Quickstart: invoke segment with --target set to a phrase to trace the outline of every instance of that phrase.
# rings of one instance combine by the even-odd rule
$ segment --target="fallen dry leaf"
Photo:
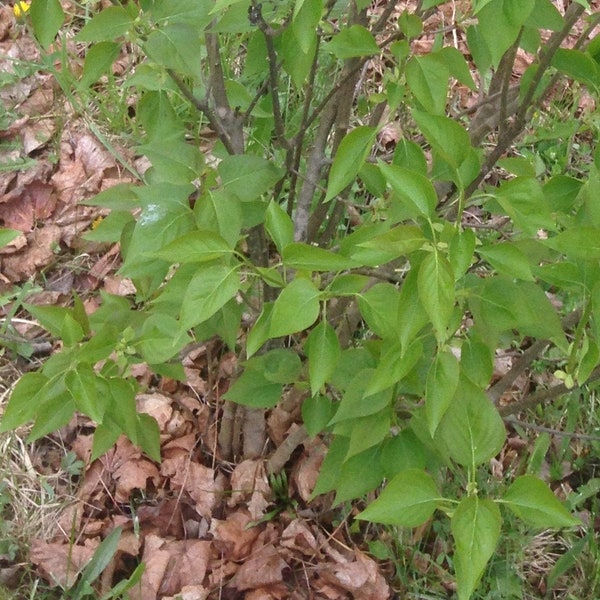
[[[71,543],[48,543],[39,539],[34,539],[31,546],[30,557],[31,562],[36,565],[41,575],[50,582],[65,588],[71,587],[74,583],[79,572],[93,556],[95,549],[99,545],[99,541],[88,540],[88,545],[84,546]]]
[[[327,581],[351,593],[354,600],[384,600],[390,597],[390,588],[379,571],[376,562],[358,550],[354,550],[355,560],[350,562],[329,564],[320,571],[321,576]]]
[[[264,463],[261,459],[253,459],[251,460],[245,460],[236,466],[231,476],[231,481],[232,493],[227,503],[229,507],[235,507],[245,502],[253,520],[260,519],[265,513],[267,508],[270,504],[271,490],[266,475]]]
[[[243,591],[283,582],[283,571],[287,568],[287,564],[282,558],[276,549],[273,545],[268,545],[261,548],[247,559],[240,567],[234,577],[232,584],[236,589]]]
[[[211,519],[210,532],[213,537],[213,542],[224,559],[232,561],[239,561],[247,557],[250,553],[253,545],[259,536],[261,530],[260,526],[247,528],[252,520],[248,512],[240,509],[228,516],[226,520]]]

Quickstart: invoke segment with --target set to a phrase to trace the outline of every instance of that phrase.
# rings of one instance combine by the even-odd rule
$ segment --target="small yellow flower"
[[[13,8],[13,12],[16,18],[20,18],[24,16],[28,12],[30,8],[30,3],[26,2],[22,0],[20,0],[14,4]]]

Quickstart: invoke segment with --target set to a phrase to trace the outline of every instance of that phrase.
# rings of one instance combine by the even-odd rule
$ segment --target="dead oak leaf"
[[[161,475],[170,479],[171,489],[181,489],[188,493],[196,504],[196,511],[203,517],[211,517],[214,509],[220,502],[224,488],[223,478],[217,476],[214,470],[191,460],[190,452],[180,451],[171,458],[165,459],[161,464]]]
[[[210,596],[211,591],[203,586],[195,586],[186,586],[182,587],[181,591],[175,596],[163,597],[162,600],[207,600]]]
[[[116,482],[115,499],[118,502],[128,502],[134,489],[146,490],[149,479],[156,488],[160,482],[160,474],[156,465],[148,460],[143,458],[138,459],[133,459],[125,463],[113,472],[113,477]]]
[[[54,252],[61,238],[61,233],[60,228],[55,225],[49,224],[37,230],[28,238],[28,246],[21,251],[12,255],[2,259],[2,269],[4,274],[12,281],[21,281],[34,275],[39,267],[44,267],[53,262],[55,256]]]
[[[245,502],[253,520],[261,518],[265,513],[267,508],[270,504],[271,490],[267,478],[264,463],[261,459],[250,459],[242,462],[236,466],[231,476],[231,483],[232,493],[227,503],[231,508]]]
[[[194,540],[170,541],[158,536],[150,534],[146,537],[143,556],[142,560],[146,566],[141,582],[139,600],[151,600],[179,594],[183,588],[191,586],[201,587],[207,571],[212,549],[210,541]],[[136,594],[130,596],[135,599]]]
[[[34,539],[31,546],[30,555],[31,562],[36,565],[40,575],[53,585],[59,585],[64,588],[71,587],[75,582],[78,574],[92,557],[98,544],[85,546],[68,543],[48,543],[40,539]]]
[[[354,550],[355,560],[350,562],[330,564],[320,571],[321,576],[327,581],[351,593],[354,600],[384,600],[390,597],[390,589],[378,568],[377,563],[358,550]]]
[[[245,558],[250,554],[252,547],[258,538],[261,530],[260,527],[248,527],[252,520],[247,511],[239,510],[227,516],[226,520],[211,519],[210,532],[213,537],[213,543],[222,556],[223,560],[234,561],[239,561]]]
[[[138,411],[147,414],[152,417],[157,421],[160,431],[164,432],[173,414],[172,399],[156,392],[151,394],[138,394],[136,398],[136,404]]]
[[[250,590],[283,582],[283,571],[289,567],[273,545],[266,545],[261,548],[242,564],[235,575],[232,584],[238,591]]]
[[[313,533],[306,523],[299,519],[294,519],[281,534],[281,545],[292,550],[296,550],[307,556],[316,556],[320,555],[318,542]]]

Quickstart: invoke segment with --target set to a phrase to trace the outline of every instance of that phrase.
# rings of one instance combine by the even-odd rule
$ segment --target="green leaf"
[[[87,596],[86,587],[91,585],[101,574],[115,556],[123,529],[123,526],[118,526],[111,531],[95,550],[91,559],[82,571],[81,576],[75,588],[71,593],[73,598],[78,599]]]
[[[229,266],[215,265],[200,269],[190,282],[184,295],[181,313],[181,328],[188,329],[208,319],[229,301],[237,292],[240,286],[240,278],[238,272],[239,265]]]
[[[389,260],[393,260],[398,257],[407,255],[421,248],[427,241],[420,227],[411,225],[399,225],[358,245],[362,247],[377,250],[383,253],[389,253]]]
[[[403,138],[398,141],[395,149],[392,164],[399,166],[427,177],[428,171],[428,166],[426,158],[422,148],[413,141]]]
[[[192,231],[174,240],[159,250],[152,253],[153,256],[173,263],[200,263],[210,261],[234,252],[227,242],[217,233],[210,231]]]
[[[248,360],[244,364],[246,370],[252,369],[261,373],[267,381],[274,383],[285,384],[294,382],[299,377],[302,365],[299,357],[297,353],[290,349],[273,349],[261,355]]]
[[[359,126],[353,130],[343,138],[337,151],[334,157],[329,176],[327,192],[324,202],[328,202],[354,181],[370,150],[375,138],[377,131],[375,127]]]
[[[339,436],[335,436],[329,445],[326,455],[319,471],[317,482],[311,496],[313,499],[318,495],[327,493],[335,489],[337,483],[340,477],[340,471],[347,453],[349,442],[348,437]]]
[[[194,214],[198,228],[204,230],[212,230],[220,234],[222,238],[226,240],[230,247],[235,247],[238,242],[240,233],[242,228],[242,203],[237,197],[222,190],[218,190],[208,193],[199,198],[194,208]]]
[[[429,317],[439,340],[446,340],[446,330],[453,312],[455,299],[454,275],[447,259],[436,251],[427,256],[420,265],[418,275],[418,286],[419,298]]]
[[[246,343],[246,355],[248,358],[255,354],[260,348],[270,337],[271,317],[274,303],[264,303],[262,311],[251,330],[248,333]]]
[[[584,226],[573,227],[545,241],[546,245],[564,254],[571,259],[597,261],[600,257],[600,229],[593,227],[582,225]]]
[[[514,481],[502,498],[501,502],[506,505],[511,511],[528,524],[536,528],[551,528],[568,527],[580,525],[581,521],[572,515],[568,511],[543,481],[531,475],[523,475]]]
[[[6,228],[0,228],[0,248],[1,248],[7,245],[12,241],[18,237],[22,233],[20,231]]]
[[[371,330],[377,335],[384,338],[396,336],[400,326],[398,307],[400,300],[400,293],[396,287],[388,283],[379,283],[370,288],[367,292],[359,296],[358,303],[361,315]]]
[[[135,219],[130,211],[124,211],[112,210],[94,229],[84,233],[83,237],[85,240],[102,242],[115,243],[120,241],[124,230],[128,227],[133,227],[135,223]]]
[[[406,65],[406,80],[409,88],[419,103],[428,113],[444,115],[447,100],[448,84],[450,73],[445,61],[438,55],[434,53],[421,56],[412,56]]]
[[[166,139],[159,144],[153,138],[150,143],[138,146],[137,151],[147,157],[152,164],[156,178],[162,182],[185,185],[197,178],[202,172],[204,165],[204,159],[198,148],[182,140],[176,139]]]
[[[454,120],[444,116],[431,114],[415,110],[412,113],[417,125],[431,145],[444,160],[449,165],[454,169],[458,169],[461,164],[467,159],[471,150],[470,138],[467,132],[459,123]]]
[[[526,21],[535,6],[535,0],[495,0],[486,4],[478,13],[480,34],[488,47],[494,68],[498,66],[503,55],[516,40],[521,27]]]
[[[452,533],[456,545],[454,560],[457,582],[458,600],[469,600],[477,585],[489,560],[494,553],[500,535],[501,523],[500,511],[493,501],[486,499],[481,499],[476,496],[468,496],[461,501],[452,517],[451,523]]]
[[[439,56],[444,60],[450,72],[451,76],[471,90],[476,91],[477,87],[473,80],[469,66],[462,52],[452,46],[446,46],[438,52]]]
[[[147,55],[156,62],[183,75],[193,78],[199,78],[201,73],[201,54],[190,50],[200,45],[200,39],[198,31],[190,25],[182,23],[171,23],[150,33],[143,47]]]
[[[73,370],[67,372],[65,378],[65,383],[67,388],[72,396],[78,411],[86,415],[98,424],[102,422],[104,413],[106,409],[106,403],[98,397],[97,388],[97,381],[98,377],[91,366],[89,364],[81,363]]]
[[[408,527],[416,527],[424,523],[431,518],[442,498],[433,479],[425,471],[418,469],[408,469],[400,472],[387,484],[379,497],[354,518],[383,524]]]
[[[314,437],[324,430],[329,422],[332,418],[335,412],[335,407],[329,398],[318,394],[312,397],[305,399],[302,404],[302,420],[309,436]]]
[[[341,347],[336,333],[332,326],[326,321],[322,321],[313,328],[306,341],[304,348],[308,358],[309,364],[309,378],[312,396],[316,396],[324,384],[329,381],[335,369],[341,355]]]
[[[80,83],[83,87],[88,87],[96,82],[103,75],[109,72],[113,63],[118,57],[121,49],[121,45],[114,42],[102,42],[92,45],[86,55],[83,71]]]
[[[382,354],[378,366],[365,391],[365,397],[369,397],[390,387],[397,383],[407,376],[416,364],[422,355],[423,347],[420,341],[416,339],[408,348],[403,349],[399,341],[388,346]]]
[[[259,371],[252,369],[247,369],[242,374],[233,384],[223,397],[227,399],[242,405],[258,408],[273,408],[280,400],[284,385],[270,381]]]
[[[390,404],[392,400],[392,390],[388,388],[380,392],[370,395],[366,397],[365,391],[375,370],[367,368],[363,368],[352,374],[352,375],[345,387],[345,391],[337,411],[331,420],[331,425],[378,413]]]
[[[300,49],[304,54],[308,53],[315,41],[317,33],[317,27],[321,17],[323,7],[322,0],[296,0],[293,16],[292,26],[293,32],[299,43]]]
[[[284,249],[282,255],[282,259],[285,266],[291,268],[312,271],[340,271],[352,268],[358,266],[355,262],[347,257],[325,249],[301,243],[290,243]]]
[[[320,306],[319,299],[321,293],[309,279],[296,278],[283,290],[275,302],[272,312],[269,333],[270,337],[280,337],[292,334],[309,328],[318,318]]]
[[[342,296],[347,295],[355,295],[363,291],[370,281],[368,277],[369,276],[353,274],[341,274],[334,278],[332,282],[326,288],[328,292],[334,296],[338,295]]]
[[[466,339],[461,348],[461,368],[462,374],[480,388],[485,389],[489,383],[493,373],[493,358],[490,349],[482,342]]]
[[[34,425],[30,431],[27,440],[28,442],[32,442],[43,437],[48,434],[57,430],[67,424],[71,419],[75,410],[75,405],[69,394],[64,392],[55,396],[50,399],[45,398],[43,404],[38,406]]]
[[[425,404],[425,411],[430,434],[433,437],[442,418],[450,405],[458,386],[459,381],[460,369],[458,361],[452,352],[448,351],[444,351],[437,354],[429,370],[426,381]]]
[[[120,6],[111,6],[94,15],[85,25],[77,35],[76,40],[83,42],[99,42],[112,41],[126,34],[133,25],[134,19],[128,10]]]
[[[259,198],[281,179],[284,174],[284,170],[276,166],[273,162],[261,157],[246,154],[240,155],[228,156],[219,163],[218,170],[223,187],[228,193],[233,194],[243,201],[255,200]]]
[[[476,327],[480,327],[485,331],[496,331],[501,332],[516,329],[523,334],[542,339],[550,339],[559,344],[564,343],[564,335],[559,317],[542,288],[534,283],[510,279],[504,276],[489,277],[483,285],[480,296],[472,296],[469,305],[474,315]]]
[[[548,206],[540,183],[535,178],[517,177],[503,183],[498,190],[495,197],[506,213],[525,234],[535,236],[539,229],[555,230],[556,224]]]
[[[552,61],[552,66],[566,74],[570,77],[596,90],[600,87],[600,68],[594,59],[584,52],[575,49],[559,48],[554,55]]]
[[[415,14],[410,13],[405,9],[401,14],[398,20],[398,24],[402,33],[409,39],[417,37],[423,32],[423,23],[421,18]]]
[[[411,429],[404,429],[399,433],[388,439],[384,442],[382,453],[381,462],[385,470],[385,476],[389,480],[402,471],[408,469],[416,469],[423,470],[427,463],[426,451],[424,445]]]
[[[60,336],[66,347],[72,346],[81,341],[85,335],[83,328],[76,320],[71,309],[69,314],[66,315],[63,321],[60,333]]]
[[[271,238],[277,247],[280,254],[286,246],[294,241],[294,225],[291,219],[287,213],[280,205],[271,200],[265,214],[265,227]]]
[[[35,416],[41,405],[47,398],[47,391],[51,386],[50,381],[46,376],[41,373],[35,372],[30,372],[22,375],[14,387],[11,394],[7,405],[3,413],[0,423],[0,432],[5,432],[19,427],[32,420]]]
[[[380,456],[381,452],[379,446],[375,446],[359,454],[353,456],[344,462],[339,471],[339,478],[336,483],[335,489],[336,493],[334,501],[334,506],[352,499],[358,498],[371,491],[380,485],[383,479],[383,470],[380,463]]]
[[[158,250],[184,234],[195,229],[194,217],[189,205],[189,195],[195,190],[192,185],[180,185],[169,183],[162,183],[148,185],[137,188],[136,192],[142,204],[143,208],[129,239],[125,241],[123,250],[125,258],[120,273],[130,277],[154,277],[156,286],[160,285],[169,268],[169,262],[157,260],[153,261],[148,261],[148,253]]]
[[[41,306],[28,304],[24,303],[23,306],[40,324],[45,329],[54,337],[60,337],[62,333],[65,320],[68,316],[71,316],[72,310],[64,307],[44,305]]]
[[[517,246],[508,242],[493,245],[483,246],[477,249],[478,254],[482,257],[499,272],[514,277],[527,281],[535,281],[531,271],[531,266],[527,257]]]
[[[326,49],[334,54],[339,59],[343,60],[355,57],[368,56],[379,54],[380,50],[372,34],[364,27],[360,25],[352,25],[349,29],[344,29],[335,35],[332,40],[325,45]]]
[[[33,28],[35,36],[43,47],[46,49],[53,43],[56,35],[63,24],[65,16],[59,0],[39,0],[31,3],[30,13]]]
[[[139,199],[135,192],[135,186],[130,183],[125,184],[118,184],[107,189],[101,192],[92,198],[82,201],[83,204],[93,206],[100,206],[111,209],[113,211],[129,211],[140,206]]]
[[[390,185],[395,193],[406,206],[410,209],[411,215],[415,217],[419,216],[432,217],[434,213],[438,200],[435,190],[430,180],[425,176],[413,171],[394,165],[388,165],[380,160],[379,167],[387,181]]]
[[[526,22],[526,25],[537,28],[548,29],[554,31],[559,31],[564,25],[563,17],[551,0],[536,0],[535,5]]]
[[[305,53],[300,46],[300,42],[293,29],[288,27],[283,32],[281,36],[281,48],[280,52],[282,57],[283,68],[290,77],[295,87],[301,89],[307,82],[317,49],[317,44],[318,38],[316,29],[311,32],[304,31],[305,36],[304,40],[310,40],[310,46]],[[260,64],[261,72],[264,67],[265,57]],[[266,46],[263,54],[266,56]],[[262,31],[260,32],[263,39]]]
[[[398,338],[402,346],[406,348],[429,321],[427,313],[419,298],[418,283],[418,271],[411,269],[406,278],[401,288],[397,308],[390,306],[390,311],[397,324]]]
[[[454,234],[450,242],[448,250],[448,257],[452,270],[457,281],[467,272],[473,261],[473,257],[477,242],[477,238],[471,229],[460,229]]]
[[[93,461],[100,457],[111,449],[123,432],[113,423],[109,423],[107,424],[99,424],[94,431],[93,437],[92,450],[90,460]]]
[[[161,455],[160,446],[161,442],[160,431],[157,421],[150,415],[142,413],[138,415],[137,435],[139,446],[145,454],[157,463],[161,463]]]
[[[211,14],[211,10],[214,6],[213,0],[151,0],[151,5],[150,12],[153,22],[160,23],[164,21],[186,23],[194,26],[200,31],[204,29],[214,18]],[[143,10],[146,11],[146,7],[142,6]]]
[[[139,439],[138,433],[139,427],[139,422],[135,399],[136,391],[136,382],[131,380],[126,379],[120,378],[103,379],[106,389],[98,391],[105,397],[105,401],[109,404],[105,412],[103,423],[107,424],[111,421],[127,436],[134,445],[139,445]]]
[[[446,412],[438,428],[437,433],[444,442],[449,456],[462,466],[473,469],[495,456],[501,449],[506,437],[506,433],[503,421],[498,412],[484,392],[466,380],[461,378],[456,394]]]
[[[192,338],[184,331],[179,328],[179,324],[174,317],[161,312],[157,312],[148,316],[143,325],[140,339],[135,345],[146,362],[153,365],[165,362],[175,356],[184,346],[192,341]]]
[[[349,434],[350,440],[346,460],[375,446],[380,446],[384,439],[388,437],[390,431],[391,419],[391,411],[389,406],[377,413],[343,422],[334,428],[334,434]]]

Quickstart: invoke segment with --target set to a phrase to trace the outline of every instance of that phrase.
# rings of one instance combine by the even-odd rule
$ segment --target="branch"
[[[582,386],[570,388],[563,383],[553,387],[539,390],[530,395],[522,400],[503,406],[498,409],[501,416],[506,417],[534,408],[538,405],[543,404],[551,400],[559,397],[567,393],[581,390]],[[600,379],[600,367],[597,367],[583,385],[587,385]]]
[[[547,340],[537,340],[526,350],[522,354],[509,371],[486,392],[488,396],[495,405],[500,398],[512,385],[517,378],[528,369],[533,362],[541,356],[544,351],[551,343]],[[569,329],[575,325],[581,317],[582,311],[579,308],[568,315],[563,319],[561,324],[564,329]]]
[[[573,432],[567,432],[535,424],[529,423],[516,419],[515,417],[509,416],[503,420],[514,427],[521,427],[540,432],[548,433],[554,436],[567,437],[574,439],[589,441],[600,441],[600,436],[581,434]]]
[[[334,102],[330,102],[327,106],[321,118],[314,142],[313,148],[309,157],[304,182],[298,197],[294,222],[294,235],[295,241],[305,241],[307,237],[311,206],[314,193],[319,181],[321,170],[325,162],[325,150],[331,129],[334,124],[337,108]]]
[[[233,112],[229,103],[226,91],[221,59],[218,35],[207,30],[205,33],[205,42],[207,51],[210,76],[207,97],[213,97],[215,108],[214,113],[218,116],[229,139],[229,143],[231,150],[228,147],[229,154],[240,154],[244,152],[243,124],[244,117]]]
[[[285,127],[279,99],[278,68],[276,51],[273,42],[273,38],[280,33],[269,26],[263,18],[261,4],[253,0],[250,9],[252,16],[251,21],[257,24],[264,37],[267,50],[269,69],[269,81],[271,92],[274,123],[276,139],[283,148],[290,150],[290,143],[285,137]]]
[[[229,154],[235,154],[231,139],[222,122],[214,110],[212,110],[207,99],[200,99],[195,96],[185,82],[171,69],[167,69],[167,72],[187,100],[190,101],[195,108],[206,116],[212,129],[216,132],[219,138],[225,147]]]
[[[488,156],[478,175],[469,185],[465,191],[465,198],[469,198],[474,192],[512,142],[525,126],[527,113],[533,105],[532,101],[539,84],[541,83],[543,76],[550,66],[552,58],[583,12],[585,8],[574,1],[569,7],[565,15],[565,23],[561,30],[553,33],[540,55],[539,65],[525,94],[516,111],[515,119],[512,125],[506,128],[500,137],[494,149]]]

